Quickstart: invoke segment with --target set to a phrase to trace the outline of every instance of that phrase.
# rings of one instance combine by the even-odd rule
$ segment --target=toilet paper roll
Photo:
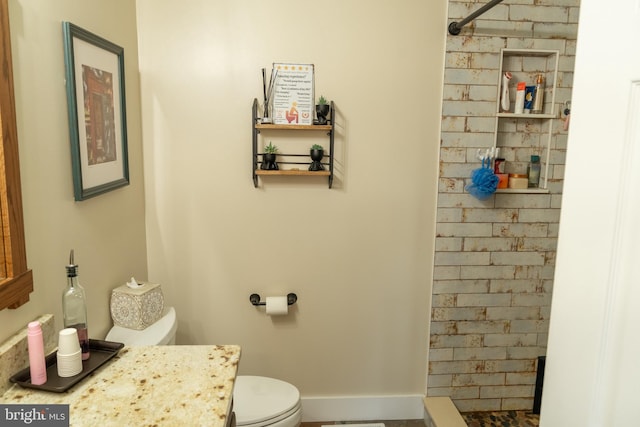
[[[286,315],[288,312],[288,305],[286,296],[277,296],[273,297],[266,297],[266,315]]]

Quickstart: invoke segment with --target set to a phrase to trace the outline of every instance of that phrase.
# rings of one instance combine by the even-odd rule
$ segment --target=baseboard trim
[[[399,420],[422,419],[424,415],[423,395],[404,395],[400,396],[368,396],[364,397],[356,396],[330,397],[302,397],[302,422],[343,421]]]

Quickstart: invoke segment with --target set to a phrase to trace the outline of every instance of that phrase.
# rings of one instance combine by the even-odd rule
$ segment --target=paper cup
[[[79,374],[83,368],[81,356],[81,352],[79,349],[76,353],[65,355],[57,353],[57,372],[60,377],[70,377]]]
[[[59,333],[58,350],[58,354],[65,355],[71,355],[76,353],[80,351],[79,338],[78,340],[77,330],[74,328],[67,328],[60,331]]]

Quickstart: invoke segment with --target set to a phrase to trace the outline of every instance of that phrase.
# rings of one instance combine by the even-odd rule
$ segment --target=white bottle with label
[[[515,105],[514,113],[519,114],[523,114],[524,110],[524,109],[526,82],[518,82],[517,87]]]

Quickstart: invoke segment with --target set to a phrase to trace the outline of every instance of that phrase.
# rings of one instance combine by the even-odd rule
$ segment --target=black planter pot
[[[263,170],[278,170],[279,168],[276,162],[276,154],[272,153],[264,153],[263,155],[261,167],[259,167]]]
[[[323,163],[322,165],[321,161],[323,158],[324,154],[324,150],[315,149],[311,149],[310,152],[310,156],[312,160],[313,161],[309,167],[308,171],[320,171],[325,169]]]
[[[316,105],[315,108],[316,108],[317,124],[322,125],[327,124],[327,117],[329,113],[330,109],[329,105],[327,104],[324,104],[320,105]]]

